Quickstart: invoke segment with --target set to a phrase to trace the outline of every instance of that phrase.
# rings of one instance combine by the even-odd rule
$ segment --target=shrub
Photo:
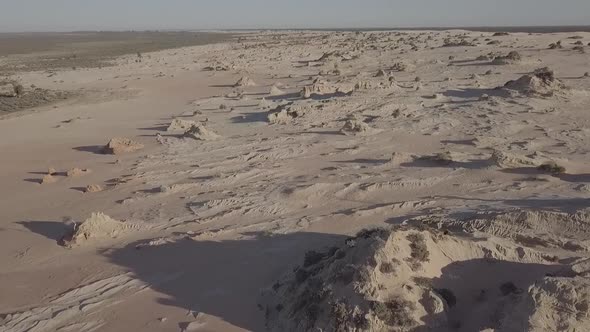
[[[544,164],[543,164],[538,167],[538,170],[549,173],[554,174],[562,174],[566,172],[566,168],[554,162],[549,162]]]
[[[385,302],[371,302],[371,308],[376,316],[387,325],[393,327],[400,327],[408,329],[414,327],[416,323],[410,315],[410,311],[415,309],[414,304],[408,301],[401,299],[392,298]]]
[[[581,53],[585,53],[585,50],[583,46],[577,46],[575,47],[571,50],[577,51]]]
[[[14,91],[17,96],[22,96],[24,93],[24,89],[23,85],[19,84],[13,84]]]
[[[425,262],[429,260],[429,254],[425,239],[423,235],[418,233],[413,233],[415,234],[410,234],[406,237],[409,242],[410,240],[411,256],[412,259],[418,262]]]
[[[395,270],[392,263],[388,262],[384,262],[380,265],[379,269],[381,273],[388,274],[393,273]]]

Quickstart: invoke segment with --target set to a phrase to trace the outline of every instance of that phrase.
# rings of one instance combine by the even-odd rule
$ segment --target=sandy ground
[[[450,311],[448,295],[435,315],[447,317],[429,321],[430,310],[419,308],[401,322],[366,313],[373,330],[494,331],[551,331],[589,328],[585,281],[575,284],[580,295],[571,301],[579,314],[554,326],[535,318],[550,314],[553,306],[537,304],[545,311],[519,315],[520,322],[481,318],[507,302],[493,300],[477,318],[458,322],[472,307],[464,299],[479,286],[465,287],[452,276],[477,279],[494,271],[519,271],[512,280],[523,293],[541,292],[536,288],[543,276],[588,259],[586,210],[590,190],[589,139],[590,71],[590,55],[572,48],[590,43],[590,33],[520,34],[493,37],[491,33],[455,31],[417,32],[309,32],[245,34],[231,42],[147,53],[138,62],[137,54],[121,56],[112,67],[19,72],[11,77],[28,87],[76,92],[76,97],[6,116],[0,122],[0,214],[0,331],[227,331],[302,330],[331,325],[327,311],[299,313],[300,307],[282,313],[269,310],[266,292],[278,280],[289,277],[309,251],[344,245],[346,239],[365,228],[418,225],[430,254],[423,268],[413,262],[397,277],[375,276],[373,292],[344,288],[343,293],[357,292],[359,311],[368,298],[378,302],[381,291],[398,290],[409,280],[429,278],[455,291],[458,305]],[[360,257],[404,261],[406,255],[416,258],[415,246],[396,248],[394,243],[406,243],[395,233],[378,249],[358,249]],[[128,138],[144,146],[139,150],[115,155],[103,153],[103,147],[114,137]],[[531,211],[525,227],[512,227],[497,215]],[[475,233],[467,224],[483,213],[494,215],[488,228],[477,228],[476,239],[459,235]],[[498,269],[479,266],[491,258],[503,262]],[[547,66],[556,73],[550,77],[534,70]],[[324,266],[315,272],[327,279],[332,271]],[[294,301],[292,293],[280,291],[282,301]],[[524,301],[508,289],[516,308]],[[88,185],[99,185],[103,191],[85,192]],[[350,261],[369,270],[377,267],[354,260]],[[517,50],[519,58],[497,59]],[[485,280],[503,287],[507,280]],[[449,46],[461,40],[474,46]],[[455,268],[467,260],[473,267]],[[559,40],[563,48],[548,49]],[[286,324],[295,317],[302,325]],[[422,294],[413,291],[407,302]],[[455,226],[458,236],[447,234]]]

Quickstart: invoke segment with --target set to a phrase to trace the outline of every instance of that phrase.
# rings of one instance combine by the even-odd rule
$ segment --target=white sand
[[[590,79],[581,76],[590,69],[590,55],[572,50],[571,34],[530,35],[521,33],[493,38],[490,33],[455,31],[335,33],[313,32],[243,34],[241,41],[144,54],[139,64],[132,55],[118,59],[115,67],[58,71],[52,78],[44,72],[20,73],[13,78],[42,88],[85,91],[79,98],[0,119],[0,212],[0,331],[263,331],[267,325],[274,330],[300,330],[289,323],[287,311],[277,314],[275,300],[281,297],[284,310],[293,310],[295,296],[266,293],[277,281],[290,279],[307,251],[346,246],[345,240],[364,228],[408,224],[402,233],[394,233],[386,249],[356,250],[354,262],[372,276],[371,283],[353,276],[353,281],[375,290],[338,286],[336,293],[365,310],[368,301],[386,301],[386,295],[396,294],[415,305],[407,312],[413,323],[435,331],[514,330],[523,331],[590,330],[587,270],[583,265],[589,249],[586,211],[590,189]],[[109,227],[116,225],[116,236],[100,227],[89,227],[83,245],[59,246],[58,241],[72,230],[67,218],[85,221],[96,210],[109,216]],[[519,289],[506,298],[493,294],[476,314],[468,314],[476,288],[498,291],[509,280]],[[418,268],[410,263],[411,247],[405,236],[418,232],[425,237],[430,259]],[[104,145],[113,137],[125,137],[144,146],[118,155],[102,154]],[[376,257],[400,260],[401,276],[388,276],[367,262]],[[452,290],[458,303],[452,308],[431,287],[433,282]],[[556,80],[547,81],[531,73],[542,66],[554,70]],[[461,35],[478,46],[442,47],[445,39],[457,43]],[[383,318],[364,312],[374,328],[385,329]],[[554,167],[539,171],[538,166],[552,161],[566,169],[561,175]],[[317,323],[330,325],[330,312],[319,311]],[[513,211],[533,211],[522,217],[493,215]],[[66,176],[66,170],[92,169],[81,176]],[[518,61],[500,58],[515,50],[522,58]],[[348,319],[359,314],[345,306],[339,307]],[[543,273],[568,270],[572,273],[551,277]],[[590,40],[589,33],[579,33],[585,46]],[[560,39],[564,49],[547,48]],[[419,296],[431,299],[429,307],[418,301]],[[500,45],[487,45],[487,38],[501,41]],[[548,210],[572,214],[544,214]],[[499,269],[488,268],[486,258]],[[47,178],[48,168],[58,170]],[[226,69],[207,72],[206,67]],[[320,309],[333,308],[322,302]]]

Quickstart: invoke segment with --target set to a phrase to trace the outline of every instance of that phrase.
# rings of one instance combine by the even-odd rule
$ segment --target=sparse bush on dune
[[[489,325],[499,331],[525,331],[527,326],[559,326],[564,321],[577,329],[588,325],[589,308],[585,303],[590,287],[587,281],[588,263],[586,259],[575,260],[563,266],[556,257],[545,255],[545,249],[522,245],[521,239],[529,236],[538,241],[560,241],[566,235],[584,242],[585,235],[573,235],[583,230],[588,222],[588,213],[567,214],[548,212],[529,211],[504,214],[475,214],[467,219],[444,216],[421,216],[389,229],[375,229],[363,230],[340,245],[325,251],[310,251],[305,254],[304,267],[298,267],[267,289],[263,290],[260,305],[265,315],[268,331],[324,331],[328,332],[353,331],[451,331],[462,327],[467,331],[475,331],[491,317],[504,317]],[[564,250],[580,250],[576,244],[562,245]],[[552,233],[560,229],[561,238]],[[562,257],[568,257],[574,252],[569,252]]]
[[[25,91],[24,86],[21,84],[15,81],[6,80],[4,81],[0,81],[0,97],[6,97],[10,98],[15,97],[19,97],[23,95]]]
[[[519,63],[522,59],[522,57],[519,52],[515,51],[511,51],[505,56],[500,56],[495,58],[492,63],[497,65],[514,64]]]
[[[566,168],[554,162],[548,162],[538,166],[538,170],[548,173],[553,174],[562,174],[566,172]]]
[[[523,76],[517,80],[507,82],[504,86],[505,89],[516,91],[525,94],[546,97],[552,96],[558,93],[563,93],[569,90],[562,81],[556,78],[554,71],[547,67],[536,69],[532,74],[528,74]]]
[[[395,328],[403,330],[408,330],[416,326],[416,322],[412,317],[410,312],[416,309],[413,303],[403,299],[393,297],[384,302],[378,302],[376,301],[371,303],[371,308],[376,316],[388,326],[392,328]]]
[[[13,84],[15,94],[18,96],[22,96],[24,94],[25,90],[23,85],[19,83],[15,83],[17,84]]]
[[[463,38],[458,40],[449,38],[448,38],[443,41],[443,47],[469,47],[476,46],[476,44],[467,40]]]
[[[411,265],[412,269],[416,270],[420,268],[421,264],[429,260],[429,252],[423,235],[419,233],[411,233],[406,238],[410,243],[411,255],[408,261]]]
[[[549,49],[562,49],[563,47],[561,41],[556,41],[558,42],[552,43],[549,45]]]
[[[585,53],[585,49],[584,46],[574,46],[576,47],[572,48],[572,50],[577,51],[581,53]]]
[[[193,124],[183,135],[183,137],[197,140],[202,141],[211,141],[216,140],[222,137],[212,130],[207,128],[202,124]]]

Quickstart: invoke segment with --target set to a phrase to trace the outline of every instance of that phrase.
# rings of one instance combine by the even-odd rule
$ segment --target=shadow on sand
[[[149,284],[151,289],[162,296],[155,301],[161,304],[218,317],[237,327],[253,331],[265,331],[265,309],[259,305],[261,290],[270,286],[301,263],[306,252],[310,250],[322,251],[334,246],[344,246],[347,236],[321,233],[297,233],[274,235],[260,232],[242,234],[243,238],[235,240],[205,240],[197,241],[179,234],[176,241],[154,246],[144,246],[149,240],[136,241],[122,248],[106,249],[101,252],[110,262],[132,273],[134,277]],[[468,330],[478,331],[487,328],[499,327],[499,322],[490,319],[490,310],[500,310],[506,300],[526,293],[529,286],[546,275],[557,273],[562,270],[562,266],[511,262],[489,258],[455,262],[443,267],[440,277],[426,280],[431,287],[443,297],[449,306],[444,314],[450,324],[460,324]],[[32,231],[57,241],[67,229],[63,223],[30,221],[18,223]],[[480,310],[465,318],[464,313],[481,304]],[[181,328],[187,327],[192,319],[177,322]],[[157,279],[162,279],[162,273],[167,275],[166,281],[153,283]],[[438,321],[440,317],[433,315],[424,319]],[[426,331],[420,327],[411,331]]]
[[[263,112],[245,113],[240,114],[242,115],[235,116],[230,119],[233,123],[245,123],[264,122],[264,123],[268,122],[268,115],[272,112],[268,111],[261,111]]]
[[[164,283],[152,285],[153,290],[166,296],[157,300],[163,304],[216,316],[235,326],[252,331],[264,331],[264,312],[258,306],[258,299],[261,289],[270,286],[285,273],[301,263],[305,252],[312,249],[318,249],[344,243],[345,236],[315,233],[299,233],[270,236],[264,233],[249,233],[244,240],[212,241],[195,241],[191,239],[182,239],[176,242],[152,247],[137,247],[146,241],[133,243],[121,249],[107,250],[103,253],[113,263],[129,270],[139,279],[148,282],[164,272],[170,276],[179,275],[172,280]],[[182,326],[188,322],[179,322]]]
[[[502,170],[502,172],[511,174],[526,175],[530,176],[543,175],[549,175],[559,179],[566,182],[577,183],[590,183],[590,174],[586,173],[580,174],[570,174],[566,173],[560,174],[549,174],[546,172],[541,171],[536,167],[522,167],[520,168],[514,168]]]
[[[442,93],[445,97],[474,100],[478,100],[484,95],[499,97],[506,97],[510,95],[506,91],[499,88],[490,89],[488,88],[466,88],[464,89],[451,89]]]
[[[41,235],[49,239],[53,240],[57,242],[66,234],[71,231],[71,227],[66,224],[62,222],[50,221],[22,221],[15,223],[24,227],[30,231],[37,234]]]
[[[459,168],[472,169],[485,169],[490,167],[490,162],[486,159],[471,159],[467,161],[440,161],[424,159],[417,159],[410,162],[401,163],[400,166],[403,167],[430,168],[448,168],[455,169]]]
[[[590,198],[573,198],[567,197],[545,198],[536,198],[510,199],[486,199],[469,197],[455,196],[439,196],[443,199],[452,199],[468,201],[479,201],[483,203],[501,203],[507,206],[531,210],[554,211],[560,212],[573,213],[585,209],[590,205]]]
[[[551,275],[563,269],[562,265],[550,265],[512,262],[494,259],[481,259],[454,262],[442,268],[441,277],[428,280],[434,290],[444,298],[449,308],[443,313],[426,318],[427,322],[448,321],[449,326],[461,326],[461,331],[482,331],[488,329],[498,329],[502,327],[502,319],[496,319],[495,314],[505,312],[507,303],[515,303],[527,294],[528,288],[547,275]],[[520,313],[521,317],[528,317],[533,313],[534,307],[531,307],[529,312]],[[432,331],[423,328],[416,328],[414,332]],[[524,325],[522,330],[527,330]],[[467,311],[470,315],[464,315]]]
[[[92,153],[97,154],[101,154],[102,156],[104,149],[104,145],[93,145],[91,146],[82,146],[74,147],[73,150],[84,152]]]

